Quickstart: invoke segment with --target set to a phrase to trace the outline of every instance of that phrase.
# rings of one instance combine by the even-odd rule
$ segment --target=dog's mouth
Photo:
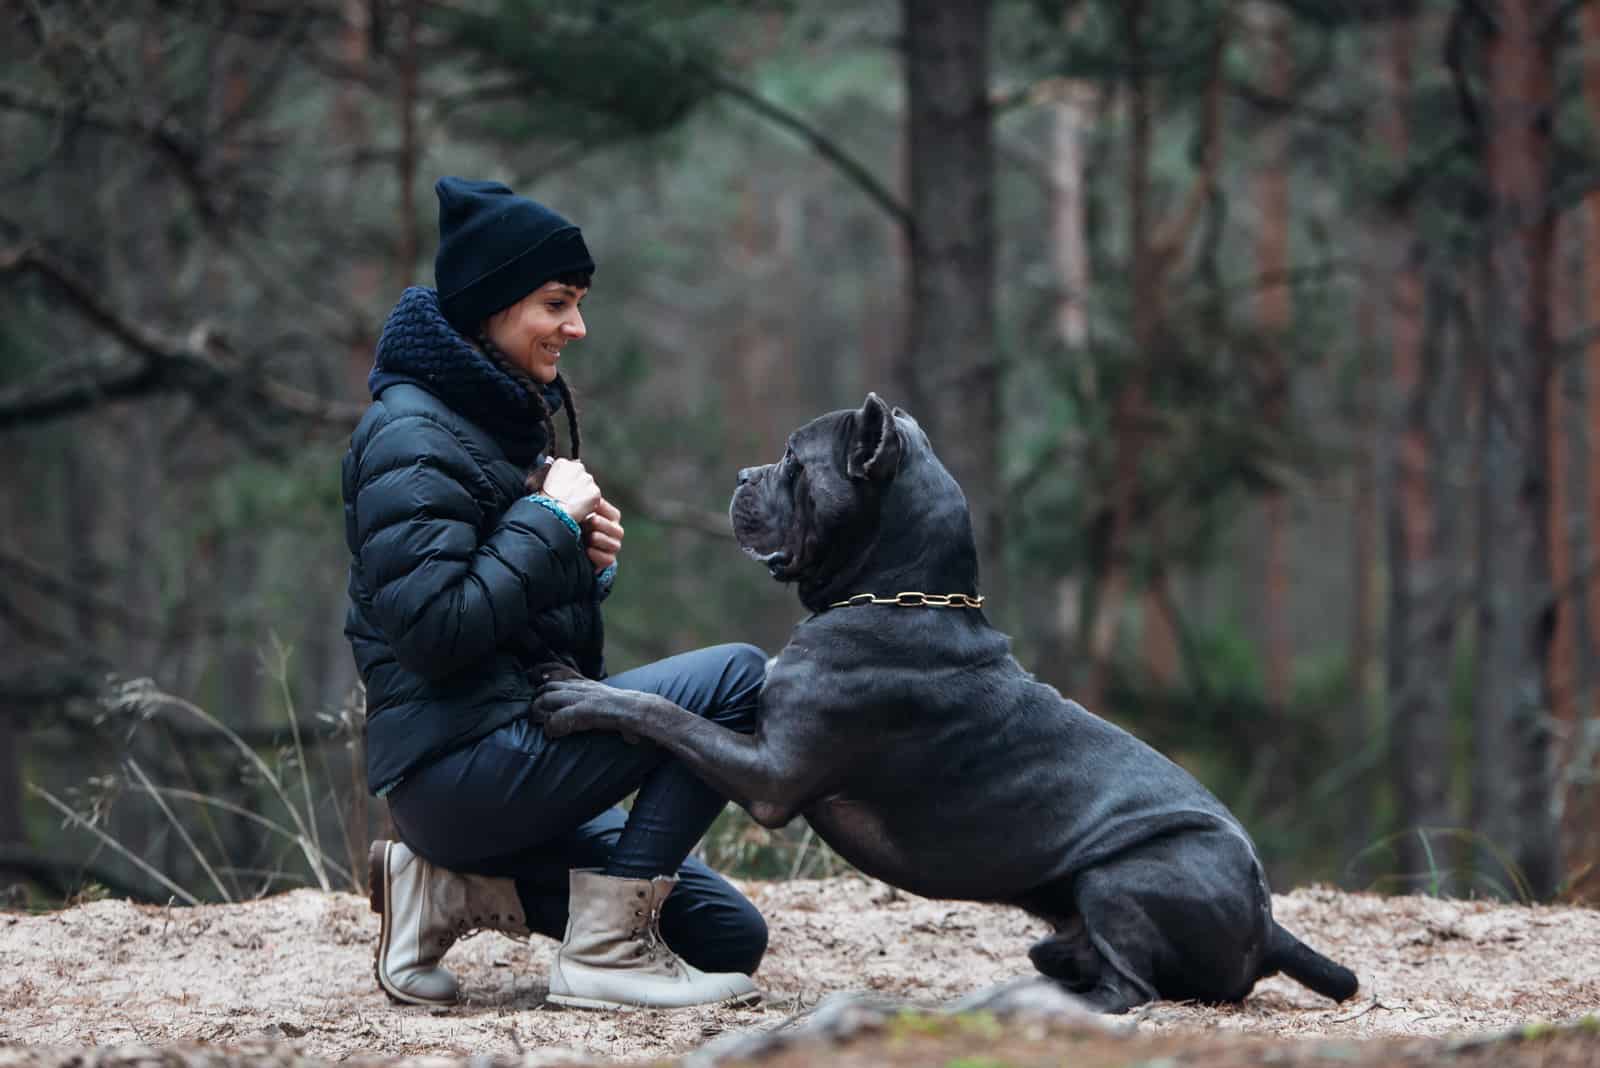
[[[791,555],[786,549],[781,549],[765,552],[750,546],[740,546],[747,555],[766,566],[771,576],[776,579],[782,579],[791,561]]]

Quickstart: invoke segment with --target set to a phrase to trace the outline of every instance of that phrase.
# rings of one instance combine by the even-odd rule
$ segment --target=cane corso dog
[[[737,542],[781,581],[795,583],[809,615],[769,666],[755,734],[737,733],[693,715],[662,697],[618,691],[583,679],[554,680],[541,689],[534,712],[550,735],[605,729],[646,738],[670,752],[768,828],[802,815],[841,856],[869,875],[923,896],[1013,904],[1048,921],[1055,930],[1029,951],[1035,967],[1103,1012],[1119,1012],[1157,998],[1229,1002],[1244,999],[1258,979],[1281,971],[1325,996],[1343,1001],[1358,989],[1354,973],[1309,948],[1275,922],[1261,864],[1249,836],[1224,805],[1185,771],[1137,739],[1036,680],[1010,654],[1009,642],[965,596],[940,607],[914,596],[886,605],[860,595],[976,595],[977,556],[966,500],[914,418],[869,394],[862,408],[825,414],[792,434],[781,461],[741,471],[729,511]]]

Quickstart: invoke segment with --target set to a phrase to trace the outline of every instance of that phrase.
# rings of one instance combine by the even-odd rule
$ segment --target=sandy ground
[[[375,1055],[498,1056],[530,1064],[589,1058],[640,1060],[678,1056],[725,1032],[770,1027],[835,991],[864,990],[935,1004],[1031,971],[1024,952],[1043,926],[1014,909],[919,899],[858,878],[746,885],[772,926],[771,951],[758,977],[770,996],[761,1009],[609,1014],[554,1010],[542,1005],[552,941],[524,944],[490,933],[458,943],[447,958],[468,997],[450,1011],[390,1004],[372,978],[372,951],[379,925],[362,897],[301,890],[243,905],[164,909],[106,900],[48,914],[0,913],[0,1065],[43,1064],[39,1051],[127,1044],[289,1045],[298,1056],[335,1060]],[[1374,896],[1311,888],[1276,898],[1278,918],[1310,944],[1356,969],[1364,985],[1356,1000],[1337,1006],[1281,978],[1264,981],[1244,1005],[1230,1009],[1158,1003],[1137,1015],[1132,1029],[1162,1051],[1209,1045],[1234,1033],[1350,1040],[1498,1032],[1600,1012],[1600,910]],[[1600,1063],[1600,1043],[1586,1048]]]

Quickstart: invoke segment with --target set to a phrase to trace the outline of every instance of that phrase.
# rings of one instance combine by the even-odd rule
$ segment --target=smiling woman
[[[600,602],[610,593],[624,533],[621,518],[581,459],[576,405],[559,366],[565,350],[588,333],[580,308],[596,267],[576,225],[498,183],[446,178],[439,180],[440,235],[435,288],[407,288],[383,327],[369,384],[374,401],[354,433],[342,469],[347,541],[351,557],[347,634],[367,686],[368,789],[387,798],[400,841],[374,843],[371,854],[372,907],[381,914],[376,973],[381,987],[396,1001],[438,1005],[458,999],[458,983],[440,962],[454,940],[475,927],[563,938],[550,971],[550,1000],[588,1009],[759,1001],[750,977],[766,950],[766,923],[747,899],[689,853],[726,801],[662,750],[601,732],[554,739],[529,719],[541,681],[555,675],[603,680],[608,687],[660,695],[732,730],[752,732],[767,656],[754,646],[730,644],[692,652],[606,678]],[[566,411],[571,457],[557,458],[552,415]],[[615,806],[636,790],[628,813]]]
[[[547,384],[556,381],[561,350],[570,342],[581,340],[587,333],[581,310],[582,301],[589,288],[580,278],[571,281],[551,280],[516,303],[490,316],[484,330],[488,339],[512,365],[540,383]]]

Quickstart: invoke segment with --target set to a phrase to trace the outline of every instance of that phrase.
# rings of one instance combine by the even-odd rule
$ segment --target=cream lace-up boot
[[[375,974],[380,986],[394,1001],[430,1005],[452,1004],[460,997],[456,978],[438,963],[455,941],[474,930],[494,930],[520,937],[530,934],[513,879],[457,873],[426,862],[401,842],[380,840],[373,843],[369,852],[370,904],[381,917],[380,937],[376,953]]]
[[[549,1001],[565,1006],[594,1009],[677,1008],[709,1004],[756,1004],[763,996],[749,977],[738,973],[703,973],[681,959],[662,941],[659,928],[661,906],[676,884],[676,879],[662,876],[647,880],[606,876],[598,870],[573,870],[570,874],[569,920],[564,939],[550,968]]]

